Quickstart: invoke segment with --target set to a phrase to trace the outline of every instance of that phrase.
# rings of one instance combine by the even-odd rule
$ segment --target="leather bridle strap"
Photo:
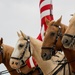
[[[65,36],[69,36],[67,37],[75,38],[75,35],[65,34],[63,35]]]
[[[53,46],[51,47],[42,47],[42,49],[49,49],[52,55],[53,56],[54,56],[56,52],[55,53],[56,49],[55,51],[56,44],[58,40],[59,37],[62,37],[61,29],[62,28],[58,27],[59,28],[55,41]],[[59,51],[62,51],[62,49],[59,49]]]
[[[24,59],[23,58],[25,53],[28,47],[30,49],[28,49],[30,53],[30,55],[27,60],[31,57],[31,52],[30,48],[31,50],[30,45],[30,40],[29,35],[27,39],[25,38],[23,39],[27,41],[26,44],[26,45],[22,54],[20,58],[12,57],[10,57],[10,58],[18,60],[20,60],[22,63],[23,64],[26,62],[22,60]]]

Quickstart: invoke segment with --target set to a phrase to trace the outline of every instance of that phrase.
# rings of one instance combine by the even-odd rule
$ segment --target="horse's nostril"
[[[44,58],[47,54],[45,53],[43,54]]]
[[[11,63],[14,64],[14,62]]]
[[[14,63],[17,65],[18,65],[18,62]]]

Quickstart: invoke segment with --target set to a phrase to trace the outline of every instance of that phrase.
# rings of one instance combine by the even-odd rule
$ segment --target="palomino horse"
[[[65,33],[62,39],[63,46],[66,48],[69,48],[75,50],[75,14],[72,15],[74,16],[70,19],[69,24],[69,26],[65,32]]]
[[[35,71],[35,68],[30,69],[27,65],[24,67],[23,67],[20,69],[22,73],[20,74],[15,70],[12,69],[9,64],[9,60],[11,55],[14,48],[8,45],[3,44],[3,39],[1,37],[0,42],[0,63],[3,63],[6,67],[11,75],[25,75],[23,74],[27,75],[35,75],[39,74],[37,69],[37,71]],[[0,74],[3,74],[8,73],[6,70],[4,72],[3,70]],[[31,74],[31,73],[32,73],[33,74]]]
[[[44,75],[57,75],[54,73],[58,73],[58,75],[62,75],[63,71],[62,69],[59,73],[58,67],[59,68],[60,66],[61,65],[58,66],[58,62],[56,61],[62,61],[64,57],[64,54],[62,54],[58,52],[57,55],[59,57],[53,57],[53,59],[52,60],[44,61],[41,56],[41,52],[42,42],[39,40],[32,37],[27,36],[21,31],[20,30],[21,34],[18,33],[19,38],[17,42],[13,52],[11,56],[10,62],[10,66],[13,68],[19,68],[22,62],[21,63],[21,59],[22,61],[26,61],[31,55],[36,59],[38,65],[41,69],[43,71]],[[13,61],[15,64],[17,61],[17,65],[16,67],[13,63],[12,65]],[[68,75],[67,73],[66,75]]]
[[[64,36],[65,31],[67,28],[67,26],[61,23],[61,21],[62,17],[61,17],[56,21],[49,21],[47,18],[46,21],[47,26],[48,24],[48,29],[46,31],[43,43],[42,48],[41,57],[42,55],[43,60],[47,60],[51,59],[51,57],[55,55],[56,57],[55,53],[58,51],[63,50],[64,53],[66,58],[67,58],[68,61],[66,61],[66,65],[68,63],[70,63],[72,71],[75,72],[75,61],[74,63],[75,57],[75,51],[68,49],[64,48],[61,42],[62,38],[63,34]]]

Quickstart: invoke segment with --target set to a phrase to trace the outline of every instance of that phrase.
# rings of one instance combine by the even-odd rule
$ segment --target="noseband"
[[[69,42],[73,45],[75,41],[75,35],[65,34],[63,35],[66,36],[67,36],[71,38],[71,42]]]
[[[4,47],[0,46],[0,54],[2,58],[2,63],[3,61],[3,48]]]
[[[62,37],[61,28],[62,27],[58,27],[59,29],[57,34],[56,37],[54,44],[52,47],[42,47],[42,49],[49,49],[52,57],[53,56],[54,56],[56,52],[55,48],[56,46],[57,40],[58,42],[59,37]],[[58,50],[61,51],[61,50],[62,49]]]
[[[25,38],[23,39],[27,41],[26,44],[26,45],[22,54],[20,58],[12,57],[11,58],[13,59],[20,60],[24,63],[23,64],[25,63],[23,60],[24,55],[28,47],[30,49],[28,49],[30,53],[29,59],[31,55],[31,51],[30,48],[31,50],[30,45],[30,40],[29,35],[27,39]]]

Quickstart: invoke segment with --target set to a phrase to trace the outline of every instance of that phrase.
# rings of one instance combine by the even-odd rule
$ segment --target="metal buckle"
[[[21,70],[20,69],[16,69],[17,72],[20,73],[21,73]]]

